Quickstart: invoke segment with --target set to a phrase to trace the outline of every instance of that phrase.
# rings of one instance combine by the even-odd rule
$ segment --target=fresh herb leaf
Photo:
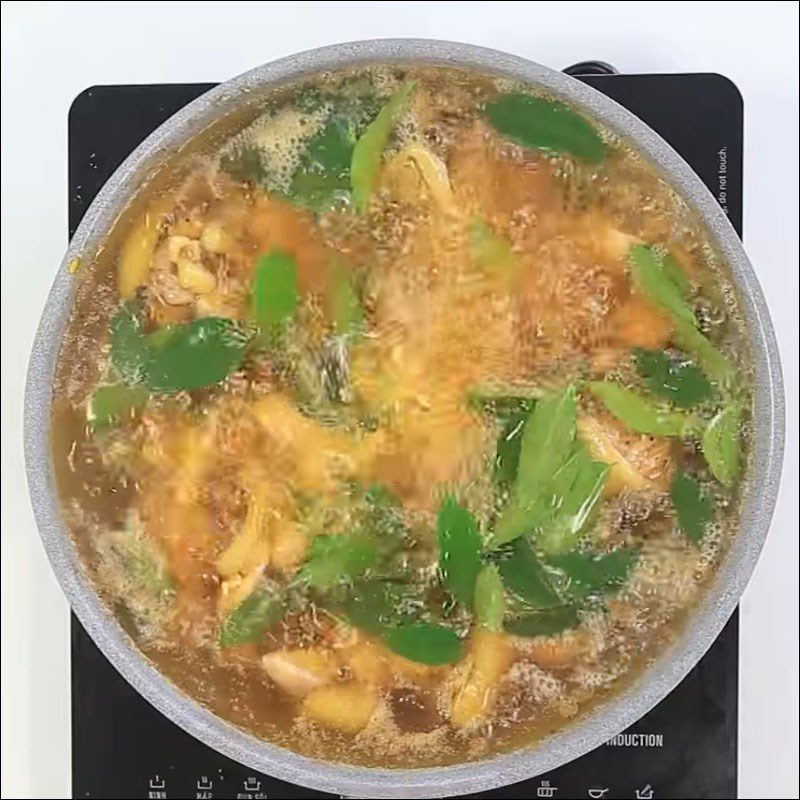
[[[576,452],[578,467],[576,478],[566,495],[562,504],[558,509],[557,516],[568,535],[576,535],[582,532],[592,517],[602,496],[610,466],[602,462],[592,460],[585,448],[579,447]]]
[[[459,660],[462,650],[462,643],[454,631],[444,626],[430,623],[419,622],[400,625],[388,631],[384,638],[385,643],[393,652],[415,662],[431,665],[439,665],[453,663]]]
[[[165,344],[181,327],[177,324],[170,323],[160,328],[159,328],[146,336],[147,346],[150,348],[158,348]]]
[[[692,310],[683,297],[681,292],[664,269],[662,261],[652,248],[644,245],[635,245],[629,252],[629,261],[631,268],[633,280],[638,289],[653,302],[668,312],[671,318],[681,320],[696,327],[697,321]]]
[[[344,117],[352,122],[356,130],[360,131],[380,110],[382,102],[370,80],[362,75],[347,76],[335,89],[323,89],[318,86],[307,87],[298,96],[296,104],[300,111],[315,113],[326,110],[330,113]]]
[[[566,579],[561,585],[562,590],[571,598],[578,599],[616,589],[623,585],[639,556],[639,549],[622,547],[607,554],[574,551],[549,557],[547,563],[562,573]]]
[[[251,295],[251,306],[254,319],[264,333],[273,334],[284,323],[294,316],[298,300],[297,273],[296,261],[293,256],[278,249],[272,249],[269,253],[260,255],[257,260]]]
[[[544,608],[560,605],[563,601],[553,586],[546,570],[525,538],[517,538],[513,543],[510,556],[498,561],[498,568],[503,584],[508,591],[516,595],[528,605],[538,608]]]
[[[342,582],[350,582],[362,576],[369,569],[376,564],[378,556],[376,543],[373,537],[360,534],[340,535],[323,534],[313,538],[308,557],[299,574],[299,578],[309,586],[318,589],[329,589]]]
[[[672,254],[668,253],[662,258],[662,269],[684,297],[688,295],[691,289],[690,283],[686,273]]]
[[[682,412],[665,410],[633,390],[620,386],[609,381],[595,381],[588,384],[589,389],[605,406],[610,413],[634,431],[657,436],[683,437],[696,432],[698,422],[696,418]]]
[[[470,228],[470,246],[472,258],[480,268],[487,270],[498,270],[505,274],[511,272],[518,265],[509,242],[493,233],[482,219],[477,219]]]
[[[369,511],[369,517],[375,525],[375,531],[383,535],[388,534],[391,527],[393,533],[398,533],[404,531],[404,525],[401,512],[401,504],[397,497],[383,485],[375,483],[368,487],[364,494],[364,500]]]
[[[114,424],[118,423],[127,417],[131,417],[137,410],[144,406],[151,395],[145,386],[129,386],[122,384],[112,384],[98,387],[93,393],[90,398],[87,410],[87,421],[91,430],[96,431]]]
[[[701,442],[703,453],[714,477],[726,486],[731,486],[739,475],[741,454],[740,445],[741,405],[737,400],[731,400],[723,407],[710,422],[703,434]]]
[[[540,387],[529,385],[500,385],[480,386],[468,392],[466,400],[469,408],[476,411],[490,413],[501,419],[509,414],[520,410],[531,411],[536,401],[547,398],[550,394]]]
[[[698,360],[704,371],[711,381],[723,386],[730,385],[733,381],[736,371],[725,355],[712,344],[693,324],[675,318],[673,322],[674,332],[674,338],[678,345]]]
[[[497,483],[502,484],[510,484],[516,477],[520,455],[522,432],[527,414],[523,412],[519,412],[506,421],[501,432],[497,445],[494,476]]]
[[[490,414],[494,416],[500,428],[500,433],[497,441],[494,465],[494,480],[501,487],[509,489],[517,474],[524,425],[535,404],[535,400],[532,396],[508,395],[504,389],[499,393],[495,391],[482,390],[469,393],[467,400],[469,407],[477,411]]]
[[[634,353],[637,370],[645,379],[648,387],[653,394],[669,399],[679,408],[690,408],[710,398],[713,394],[713,388],[701,370],[690,362],[673,360],[665,351],[636,348]]]
[[[328,99],[329,95],[318,86],[314,85],[310,85],[302,88],[297,95],[295,103],[298,110],[307,113],[313,113],[318,111],[329,102]]]
[[[344,79],[338,89],[328,95],[329,102],[335,113],[342,115],[351,121],[358,134],[374,119],[381,109],[383,101],[376,91],[374,84],[365,75],[354,75]]]
[[[245,146],[228,155],[222,157],[220,163],[221,168],[235,180],[241,182],[250,182],[261,185],[267,178],[267,173],[263,163],[261,152],[257,147]]]
[[[502,629],[505,605],[503,585],[497,566],[493,564],[488,564],[481,569],[476,581],[474,602],[475,614],[478,624],[490,630],[498,631]]]
[[[408,616],[410,608],[414,603],[416,596],[407,586],[393,582],[373,580],[374,581],[357,581],[348,591],[342,605],[342,610],[353,625],[375,635],[381,634],[389,627],[398,623]]]
[[[373,485],[363,494],[363,499],[355,513],[356,529],[373,537],[377,543],[378,555],[382,569],[390,574],[397,572],[405,575],[406,569],[401,569],[402,555],[407,546],[409,531],[400,502],[383,487],[379,485]]]
[[[523,500],[535,499],[558,467],[565,462],[571,450],[575,435],[577,407],[574,387],[568,386],[563,392],[550,398],[544,399],[537,403],[525,426],[522,440],[517,483],[518,493]]]
[[[308,141],[299,166],[292,178],[288,193],[289,198],[296,203],[321,213],[346,205],[349,199],[349,180],[350,166],[355,139],[355,135],[352,123],[345,117],[336,115],[327,122],[322,129]]]
[[[605,158],[605,146],[598,132],[579,114],[563,103],[518,93],[502,94],[485,105],[485,113],[493,127],[503,136],[524,147],[568,154],[591,163],[599,163]]]
[[[353,205],[358,213],[367,212],[370,198],[375,188],[384,151],[393,128],[408,106],[415,83],[407,83],[395,92],[360,136],[353,149],[350,172]]]
[[[331,303],[333,312],[333,318],[337,333],[344,334],[351,334],[358,331],[363,327],[364,319],[364,313],[361,301],[356,289],[352,273],[347,269],[339,267],[334,269]]]
[[[543,609],[513,618],[505,623],[505,630],[512,634],[525,637],[551,636],[578,625],[579,621],[577,606],[572,605],[563,605]]]
[[[285,607],[283,598],[271,587],[260,587],[253,592],[234,609],[224,620],[219,631],[218,644],[222,649],[248,642],[260,642],[265,630],[280,620],[284,613]]]
[[[494,473],[494,478],[497,483],[503,485],[508,485],[512,484],[517,474],[521,448],[523,430],[527,419],[533,406],[533,401],[516,399],[511,409],[497,413],[498,418],[502,425],[501,432],[497,442]]]
[[[570,385],[561,394],[539,401],[525,423],[522,435],[516,480],[509,505],[498,519],[492,539],[494,547],[514,539],[529,530],[542,511],[547,488],[552,477],[568,458],[575,436],[577,408],[574,388]]]
[[[679,526],[687,538],[693,543],[697,544],[702,540],[712,516],[711,501],[703,491],[695,478],[684,472],[677,472],[671,484],[671,499],[676,512]]]
[[[153,541],[146,536],[138,524],[124,530],[111,532],[110,549],[117,557],[131,580],[150,594],[160,597],[171,591],[172,581],[166,568],[163,556]]]
[[[208,317],[195,320],[179,327],[162,346],[150,350],[150,360],[147,371],[147,381],[152,391],[158,393],[170,393],[184,390],[189,391],[218,383],[240,366],[248,339],[247,334],[231,320],[214,317]]]
[[[139,383],[144,379],[150,355],[146,338],[143,332],[144,324],[144,309],[142,304],[137,298],[124,302],[110,322],[110,358],[111,366],[122,381],[127,384]]]
[[[452,497],[448,495],[441,504],[437,519],[437,532],[439,547],[439,569],[444,587],[465,605],[471,606],[475,587],[475,582],[481,567],[482,540],[474,517],[467,509],[459,505]]]
[[[602,462],[593,461],[584,447],[579,446],[567,463],[554,476],[551,490],[552,516],[548,521],[542,523],[536,539],[537,545],[547,553],[558,553],[563,552],[574,546],[578,537],[592,517],[601,499],[610,467]]]

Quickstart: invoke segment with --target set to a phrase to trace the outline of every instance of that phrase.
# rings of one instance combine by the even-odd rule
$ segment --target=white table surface
[[[26,363],[37,320],[66,240],[67,112],[72,98],[92,84],[219,81],[279,56],[338,41],[397,36],[451,39],[502,49],[556,68],[593,57],[608,61],[624,72],[720,72],[737,83],[745,99],[744,239],[766,295],[781,345],[787,394],[788,437],[782,487],[770,536],[742,605],[740,712],[740,797],[798,798],[798,5],[794,3],[486,3],[336,2],[314,3],[97,3],[3,2],[2,15],[2,797],[68,797],[69,787],[69,702],[67,606],[53,578],[38,539],[26,491],[21,446],[21,414]]]

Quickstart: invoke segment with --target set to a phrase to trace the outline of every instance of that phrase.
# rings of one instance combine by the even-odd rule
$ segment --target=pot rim
[[[37,526],[56,577],[83,627],[120,674],[162,714],[205,744],[247,766],[290,783],[347,796],[374,797],[445,797],[508,785],[547,772],[598,747],[633,724],[676,687],[716,639],[735,608],[752,573],[769,527],[779,486],[784,446],[784,392],[778,347],[768,310],[755,273],[728,218],[697,175],[662,138],[622,106],[573,78],[517,56],[474,45],[428,39],[380,39],[337,44],[294,54],[255,68],[208,91],[175,114],[133,151],[98,193],[74,235],[51,288],[34,341],[28,369],[24,415],[24,447],[28,485]],[[50,452],[51,388],[59,347],[72,305],[75,282],[67,267],[76,257],[90,263],[118,216],[149,173],[188,139],[256,92],[266,92],[319,72],[382,63],[405,63],[470,69],[530,83],[588,112],[591,117],[631,142],[643,153],[701,218],[714,245],[730,267],[740,298],[752,347],[755,372],[753,387],[753,441],[738,533],[724,557],[713,582],[675,641],[636,679],[574,723],[528,747],[482,760],[453,766],[412,769],[369,768],[309,758],[256,737],[221,719],[175,686],[144,657],[98,597],[60,515]]]

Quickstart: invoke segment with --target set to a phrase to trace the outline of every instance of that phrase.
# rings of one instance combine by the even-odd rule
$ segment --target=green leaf
[[[306,113],[311,112],[316,113],[329,108],[332,113],[348,119],[358,131],[372,120],[381,108],[382,102],[369,78],[363,75],[348,76],[333,90],[323,89],[318,86],[305,88],[298,96],[295,102],[298,109]]]
[[[284,613],[284,600],[275,590],[265,587],[261,587],[252,593],[226,617],[222,624],[219,632],[218,643],[222,649],[247,642],[259,642],[263,636],[265,630],[280,620]]]
[[[334,175],[339,181],[343,181],[342,186],[346,189],[352,152],[356,140],[352,123],[345,116],[335,115],[325,125],[322,130],[308,141],[303,159],[308,170]]]
[[[355,139],[353,124],[346,118],[338,115],[331,118],[320,131],[308,141],[299,166],[293,176],[288,193],[289,198],[296,203],[321,213],[346,205],[349,199],[349,188],[350,166]]]
[[[736,401],[729,401],[716,415],[709,423],[702,437],[702,447],[703,453],[714,477],[726,486],[731,486],[738,476],[740,468],[741,451],[740,444],[741,404]]]
[[[699,368],[690,362],[673,360],[665,351],[636,348],[634,353],[637,370],[645,379],[648,387],[653,394],[669,399],[679,408],[690,408],[710,398],[713,394],[713,388]]]
[[[132,417],[134,413],[146,404],[150,394],[147,388],[143,386],[129,386],[121,384],[99,386],[93,393],[90,398],[87,410],[87,419],[90,430],[96,431],[108,426],[118,423],[124,419]]]
[[[607,381],[595,381],[588,384],[589,389],[605,406],[610,413],[634,431],[655,436],[676,437],[684,437],[696,431],[698,423],[696,418],[682,412],[665,410],[647,399],[635,391]]]
[[[554,476],[551,492],[552,514],[550,519],[540,523],[541,527],[536,540],[538,546],[547,553],[557,553],[566,551],[575,545],[578,537],[594,514],[595,510],[600,502],[610,467],[602,462],[593,461],[584,447],[579,445],[572,457]]]
[[[146,339],[148,347],[152,349],[162,347],[180,328],[179,324],[170,323],[162,327],[147,335]]]
[[[358,134],[376,117],[385,101],[378,95],[374,83],[366,76],[362,74],[348,77],[344,79],[336,91],[329,95],[329,101],[335,112],[351,120]]]
[[[498,520],[492,539],[493,547],[512,540],[528,530],[542,511],[542,501],[546,502],[545,493],[552,477],[568,458],[575,436],[577,408],[574,388],[570,385],[561,394],[539,401],[525,423],[522,435],[516,481],[509,505]]]
[[[364,494],[365,512],[361,526],[364,531],[373,535],[380,543],[400,543],[407,532],[407,527],[399,500],[384,487],[378,484],[372,484]]]
[[[485,113],[493,127],[503,136],[524,147],[568,154],[591,163],[601,162],[605,156],[605,146],[599,134],[582,116],[563,103],[523,94],[512,93],[501,95],[486,104]]]
[[[371,123],[367,126],[353,148],[350,172],[353,204],[357,212],[362,213],[368,211],[369,201],[376,185],[384,151],[393,128],[408,106],[415,83],[406,83],[390,98]]]
[[[145,376],[150,354],[143,330],[144,324],[144,308],[138,298],[124,302],[110,322],[110,362],[116,373],[123,382],[129,384],[141,382]]]
[[[517,483],[518,493],[523,500],[537,499],[542,488],[553,474],[568,458],[575,436],[577,408],[574,386],[568,386],[562,393],[537,403],[525,426],[522,439]]]
[[[320,111],[329,101],[329,97],[328,93],[322,91],[321,87],[314,85],[304,87],[299,91],[295,100],[295,104],[299,111],[310,113],[314,113]]]
[[[390,630],[384,638],[385,643],[393,652],[415,662],[433,665],[453,663],[459,660],[462,650],[462,643],[454,631],[444,626],[430,623],[417,622],[400,625]]]
[[[250,146],[244,146],[232,153],[221,158],[220,163],[221,168],[235,180],[241,182],[248,181],[257,184],[263,183],[267,177],[267,173],[264,167],[261,151],[256,147]]]
[[[401,504],[398,498],[386,487],[378,483],[372,483],[364,493],[364,500],[372,507],[378,509],[394,509],[400,507]]]
[[[500,485],[509,486],[516,479],[524,425],[535,404],[535,399],[530,396],[500,394],[484,390],[471,392],[467,398],[468,406],[473,410],[493,415],[501,428],[497,443],[494,467],[494,481]]]
[[[497,270],[507,273],[515,269],[517,261],[513,253],[509,242],[493,233],[483,220],[477,219],[470,228],[470,247],[472,258],[479,267],[488,270]]]
[[[339,583],[352,581],[360,577],[377,562],[377,547],[374,538],[362,534],[336,535],[325,534],[313,537],[308,557],[299,574],[299,578],[311,587],[319,589],[328,589]]]
[[[487,545],[487,550],[493,550],[515,540],[533,529],[539,517],[539,511],[536,507],[522,505],[513,498],[496,521],[494,530],[490,536]]]
[[[224,318],[208,317],[195,320],[177,328],[167,341],[159,347],[151,349],[149,365],[147,371],[147,381],[151,390],[157,393],[170,393],[184,390],[189,391],[218,383],[240,366],[248,339],[247,335],[236,323]]]
[[[498,568],[504,587],[530,605],[537,608],[545,608],[559,605],[564,601],[553,587],[547,572],[528,542],[523,538],[518,538],[513,543],[510,556],[498,561]]]
[[[678,345],[689,354],[698,360],[704,371],[712,382],[725,386],[731,384],[735,376],[736,370],[723,353],[719,350],[691,323],[678,319],[673,319],[673,336]]]
[[[506,631],[512,634],[525,637],[552,636],[570,628],[576,627],[579,623],[577,607],[573,605],[562,605],[540,610],[516,617],[506,622],[505,627]]]
[[[112,532],[110,540],[110,548],[119,559],[125,571],[134,583],[152,595],[161,596],[172,590],[172,582],[166,567],[163,555],[158,549],[155,543],[144,534],[139,526],[132,529]]]
[[[342,604],[342,610],[353,625],[375,635],[381,634],[389,627],[409,616],[408,610],[416,596],[407,586],[387,581],[366,580],[356,582],[349,590]]]
[[[447,496],[441,504],[437,519],[437,532],[439,548],[439,569],[444,587],[449,591],[461,602],[469,607],[472,603],[476,579],[481,567],[482,542],[475,519],[469,511],[458,504],[451,496]]]
[[[537,386],[495,385],[490,384],[474,388],[467,393],[467,404],[470,409],[477,411],[490,413],[501,419],[514,412],[524,410],[529,413],[537,400],[545,399],[552,394]]]
[[[691,287],[689,280],[684,270],[672,254],[668,253],[662,258],[662,269],[679,291],[685,297],[689,294]]]
[[[541,505],[542,512],[539,516],[539,522],[544,522],[547,518],[560,513],[568,495],[579,476],[582,469],[591,462],[586,449],[581,443],[574,445],[571,453],[565,462],[555,472],[548,483],[547,490],[543,494]]]
[[[574,551],[548,558],[548,564],[560,571],[567,578],[560,588],[571,598],[578,599],[595,594],[601,594],[618,588],[624,584],[639,556],[639,549],[622,547],[607,554]]]
[[[677,472],[671,484],[671,499],[676,512],[679,526],[687,538],[695,544],[702,540],[712,516],[711,501],[703,492],[697,480],[685,472]]]
[[[629,252],[629,260],[631,267],[633,280],[638,289],[652,301],[667,311],[671,318],[681,320],[696,327],[697,321],[692,310],[683,297],[681,292],[664,269],[661,260],[651,248],[643,245],[634,245]]]
[[[294,316],[298,300],[297,269],[294,257],[278,249],[272,249],[269,253],[260,255],[256,262],[255,275],[251,292],[251,305],[253,317],[263,332],[272,333],[284,323]]]
[[[578,534],[583,530],[591,518],[601,498],[610,467],[605,463],[592,460],[585,448],[579,447],[576,453],[578,468],[575,480],[565,496],[562,504],[558,510],[557,517],[561,520],[569,534]]]
[[[512,411],[498,413],[498,417],[502,424],[501,432],[497,442],[494,475],[495,481],[500,484],[512,484],[517,474],[524,426],[533,406],[533,402],[526,400],[517,400]]]
[[[502,629],[505,606],[503,586],[499,572],[495,564],[490,564],[483,567],[478,575],[475,585],[475,594],[474,603],[475,613],[478,624],[490,630],[498,631]]]
[[[334,324],[338,333],[343,334],[351,334],[361,329],[364,322],[364,313],[360,298],[356,291],[352,275],[348,270],[336,267],[332,292],[332,303]]]

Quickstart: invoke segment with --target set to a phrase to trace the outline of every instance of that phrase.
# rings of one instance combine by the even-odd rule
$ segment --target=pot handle
[[[570,65],[561,71],[571,76],[596,75],[608,75],[619,74],[619,70],[610,63],[598,60],[587,60]]]

